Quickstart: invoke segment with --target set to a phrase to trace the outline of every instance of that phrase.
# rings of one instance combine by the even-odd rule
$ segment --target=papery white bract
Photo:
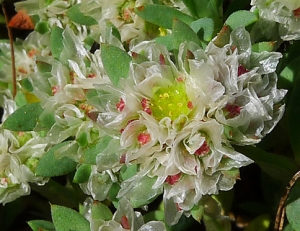
[[[296,40],[300,39],[300,5],[299,1],[289,0],[283,0],[285,1],[277,0],[252,0],[251,5],[253,6],[251,10],[254,11],[257,9],[260,17],[266,21],[261,23],[261,32],[264,34],[263,30],[266,29],[268,32],[270,29],[270,27],[276,28],[274,22],[279,23],[279,34],[283,40]],[[268,37],[267,33],[266,34]]]

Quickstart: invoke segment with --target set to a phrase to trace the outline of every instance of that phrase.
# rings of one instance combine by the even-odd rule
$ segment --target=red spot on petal
[[[184,82],[184,78],[181,76],[180,75],[177,79],[176,78],[177,82]]]
[[[92,112],[88,112],[87,115],[92,121],[96,122],[99,114],[99,112],[94,111]]]
[[[131,54],[132,58],[135,58],[133,59],[137,58],[138,54],[136,52],[132,52]]]
[[[116,104],[116,108],[117,108],[119,112],[122,112],[125,106],[125,103],[123,99],[121,98],[119,102]]]
[[[202,156],[210,152],[210,148],[206,141],[204,141],[204,142],[200,148],[196,150],[194,154],[197,156]]]
[[[121,156],[119,163],[120,162],[122,164],[124,164],[126,160],[126,153],[123,153]]]
[[[138,141],[140,145],[144,145],[149,142],[151,141],[151,135],[147,132],[143,132],[139,134],[137,138]]]
[[[239,76],[248,72],[249,72],[244,66],[240,65],[239,64],[238,71],[238,76]]]
[[[293,9],[293,13],[295,17],[299,17],[300,15],[300,7],[298,8],[294,10]]]
[[[165,65],[166,64],[165,60],[165,56],[164,58],[163,54],[159,54],[161,55],[159,57],[160,65]]]
[[[187,50],[186,57],[188,59],[194,59],[195,57],[193,53],[189,50]]]
[[[187,105],[187,106],[191,111],[193,108],[194,107],[192,102],[190,100]]]
[[[52,94],[54,95],[58,92],[59,88],[58,86],[54,86],[52,87],[51,88]]]
[[[151,116],[152,112],[150,108],[150,103],[148,99],[144,98],[141,100],[141,103],[143,110],[144,111],[149,114],[150,114]]]
[[[130,229],[130,225],[127,217],[124,215],[123,217],[122,215],[121,222],[121,226],[125,229]]]
[[[171,185],[173,185],[177,182],[178,182],[181,176],[181,172],[177,173],[179,174],[174,175],[170,175],[166,178],[165,182]]]
[[[33,49],[28,52],[28,57],[32,58],[37,52],[35,49]]]
[[[95,73],[91,73],[87,75],[87,78],[95,78],[97,75]]]
[[[241,107],[236,105],[231,104],[227,104],[225,107],[225,110],[230,113],[227,116],[227,117],[232,118],[236,116],[240,115]]]

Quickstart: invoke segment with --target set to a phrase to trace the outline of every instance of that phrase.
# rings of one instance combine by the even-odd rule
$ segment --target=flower
[[[279,24],[279,34],[283,40],[296,40],[300,39],[300,21],[299,19],[300,5],[299,1],[289,0],[283,0],[285,1],[277,0],[252,0],[251,3],[252,7],[251,11],[258,10],[259,16],[263,21],[260,27],[263,31],[264,28],[269,31],[267,28],[274,27],[271,22],[275,22]],[[269,33],[262,33],[267,35]]]
[[[204,50],[194,43],[187,42],[180,45],[178,57],[178,63],[174,63],[166,48],[153,42],[143,42],[131,49],[131,54],[142,54],[148,61],[140,63],[132,62],[129,78],[120,81],[120,86],[116,87],[109,84],[97,84],[97,90],[102,93],[98,97],[102,105],[93,105],[99,112],[97,122],[102,129],[115,138],[118,152],[106,157],[102,153],[97,157],[98,168],[104,170],[119,168],[123,165],[138,165],[138,169],[135,175],[123,181],[118,195],[119,199],[125,197],[137,206],[156,197],[163,189],[165,199],[177,204],[180,210],[188,211],[200,200],[203,195],[217,194],[219,190],[228,190],[232,188],[235,182],[239,178],[238,169],[253,162],[248,158],[234,150],[231,144],[246,145],[258,143],[266,134],[270,132],[282,116],[285,106],[279,104],[287,91],[276,89],[277,77],[275,73],[275,69],[281,54],[274,52],[251,53],[251,45],[249,33],[243,28],[238,28],[231,33],[230,43],[221,48],[214,45],[213,40]]]

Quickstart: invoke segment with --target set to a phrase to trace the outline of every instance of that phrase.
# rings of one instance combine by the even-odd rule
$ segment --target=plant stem
[[[6,23],[8,32],[8,35],[10,43],[11,58],[12,64],[12,69],[13,87],[13,91],[12,96],[13,94],[13,99],[15,98],[17,89],[16,71],[15,62],[14,48],[13,39],[13,35],[11,30],[9,26],[8,25],[9,21],[5,6],[4,7],[4,2],[1,3],[3,13],[5,18]]]
[[[292,178],[289,182],[288,186],[286,188],[285,194],[281,197],[278,208],[275,221],[274,230],[275,231],[282,231],[284,223],[285,213],[285,203],[289,194],[291,189],[296,182],[300,177],[300,171],[298,171]]]

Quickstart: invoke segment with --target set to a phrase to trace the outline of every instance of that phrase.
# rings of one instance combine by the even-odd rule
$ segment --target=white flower
[[[110,163],[101,170],[114,169],[123,165],[137,164],[139,168],[136,176],[122,182],[118,197],[125,197],[133,201],[141,199],[141,195],[137,195],[139,185],[152,188],[144,196],[151,200],[163,187],[165,200],[173,200],[182,210],[189,211],[205,194],[217,194],[219,190],[230,190],[239,176],[238,169],[253,162],[233,149],[232,144],[245,145],[258,143],[265,135],[271,131],[283,114],[284,107],[279,104],[287,91],[276,89],[277,77],[275,73],[276,66],[281,55],[274,52],[251,53],[250,35],[243,28],[239,28],[232,32],[230,43],[221,48],[217,47],[211,42],[205,50],[192,43],[184,43],[179,48],[178,67],[173,63],[166,48],[151,42],[143,42],[131,49],[132,54],[142,54],[147,61],[140,63],[131,63],[130,78],[120,80],[120,87],[114,87],[106,84],[98,85],[97,90],[102,93],[98,96],[100,104],[92,105],[99,111],[98,122],[100,127],[109,134],[120,138],[115,138],[119,144],[115,147],[120,151],[106,157],[102,155],[97,163],[100,169],[103,163]]]
[[[254,11],[257,9],[259,13],[259,15],[263,20],[267,20],[266,23],[261,24],[262,29],[265,28],[269,31],[268,27],[275,27],[267,23],[271,22],[275,22],[279,23],[279,34],[283,40],[296,40],[300,39],[300,5],[299,1],[293,0],[283,0],[285,1],[277,0],[252,0],[251,5],[253,6],[251,10]]]

